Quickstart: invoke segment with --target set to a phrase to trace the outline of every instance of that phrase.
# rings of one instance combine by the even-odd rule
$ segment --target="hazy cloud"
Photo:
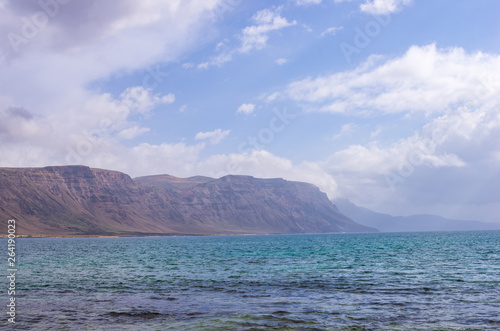
[[[276,62],[278,65],[282,65],[286,63],[287,63],[287,59],[285,58],[280,58],[276,60]]]
[[[320,167],[338,181],[340,196],[347,197],[363,206],[375,208],[383,206],[386,210],[396,214],[415,213],[431,209],[437,210],[448,204],[457,205],[457,201],[462,201],[464,206],[471,202],[472,195],[478,200],[472,203],[490,205],[480,217],[486,219],[491,208],[498,207],[497,201],[486,196],[495,196],[494,192],[498,189],[495,178],[500,178],[500,172],[497,166],[500,160],[500,145],[493,143],[500,139],[500,110],[497,105],[482,105],[475,109],[461,108],[450,114],[446,114],[435,118],[414,134],[389,145],[373,143],[366,146],[354,145],[334,153],[323,163],[319,163]],[[465,218],[477,218],[478,209],[470,209],[462,207],[448,213],[448,217]]]
[[[357,126],[357,125],[353,123],[350,123],[342,125],[341,129],[338,133],[333,136],[333,140],[336,140],[342,137],[344,137],[351,134],[352,132],[356,130]]]

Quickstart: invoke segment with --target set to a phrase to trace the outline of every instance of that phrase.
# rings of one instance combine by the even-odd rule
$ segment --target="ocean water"
[[[15,329],[24,330],[428,330],[500,330],[500,231],[487,232],[338,234],[241,236],[106,238],[19,238],[16,243],[18,266],[16,290],[17,313]],[[6,291],[2,290],[2,306],[6,306]],[[8,328],[4,312],[1,324]],[[7,247],[6,240],[1,239],[2,247]]]

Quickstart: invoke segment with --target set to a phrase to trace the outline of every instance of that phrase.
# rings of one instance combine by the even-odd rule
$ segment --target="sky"
[[[332,199],[341,197],[376,211],[398,215],[429,213],[452,218],[499,222],[500,205],[500,2],[496,0],[285,0],[281,1],[241,0],[85,0],[0,0],[0,167],[34,167],[79,164],[125,172],[132,177],[159,174],[183,177],[202,175],[218,178],[229,174],[303,181],[315,184]]]

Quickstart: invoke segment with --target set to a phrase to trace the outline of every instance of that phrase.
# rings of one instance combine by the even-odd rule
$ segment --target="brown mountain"
[[[0,219],[16,218],[17,234],[50,236],[71,235],[140,235],[163,234],[247,234],[270,233],[351,232],[375,231],[375,229],[359,225],[340,213],[336,208],[318,188],[310,184],[286,181],[281,179],[259,179],[247,176],[228,176],[218,179],[198,176],[184,179],[166,175],[142,177],[135,180],[120,172],[77,166],[38,168],[0,168]]]

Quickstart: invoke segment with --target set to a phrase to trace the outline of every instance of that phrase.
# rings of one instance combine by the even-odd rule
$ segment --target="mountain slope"
[[[147,233],[176,232],[176,225],[164,221],[164,217],[183,218],[173,209],[172,203],[164,192],[158,193],[155,189],[138,186],[129,176],[118,172],[78,166],[56,167],[17,169],[0,169],[0,215],[2,219],[12,217],[18,220],[17,225],[19,233],[47,235],[88,234],[116,234],[142,232]]]
[[[182,179],[161,177],[148,179],[147,184],[141,179],[133,180],[127,175],[119,172],[100,169],[93,169],[83,166],[66,166],[39,168],[0,168],[0,219],[16,218],[17,234],[54,236],[65,235],[125,235],[148,234],[222,234],[245,233],[279,233],[357,231],[369,231],[374,230],[355,223],[336,211],[330,201],[315,187],[308,184],[283,181],[270,185],[272,180],[259,180],[251,177],[212,179],[201,177]],[[247,189],[243,190],[236,183],[242,180]]]
[[[226,176],[216,180],[209,180],[203,179],[204,183],[193,185],[181,190],[172,189],[179,197],[179,211],[189,219],[200,221],[209,230],[214,231],[224,229],[229,232],[235,233],[243,231],[250,233],[289,233],[326,232],[364,232],[370,230],[353,222],[338,211],[325,194],[312,184],[297,182],[286,181],[282,179],[260,179],[247,176]],[[158,187],[170,187],[165,184],[166,177],[158,176]],[[149,178],[149,185],[155,185],[153,176]]]
[[[457,231],[480,230],[491,230],[500,229],[500,224],[485,223],[476,221],[469,221],[448,219],[440,216],[422,214],[424,215],[400,216],[393,216],[386,214],[378,213],[362,207],[358,207],[347,199],[337,199],[333,201],[338,207],[342,213],[359,223],[368,226],[374,227],[384,232],[400,232],[423,231]]]

